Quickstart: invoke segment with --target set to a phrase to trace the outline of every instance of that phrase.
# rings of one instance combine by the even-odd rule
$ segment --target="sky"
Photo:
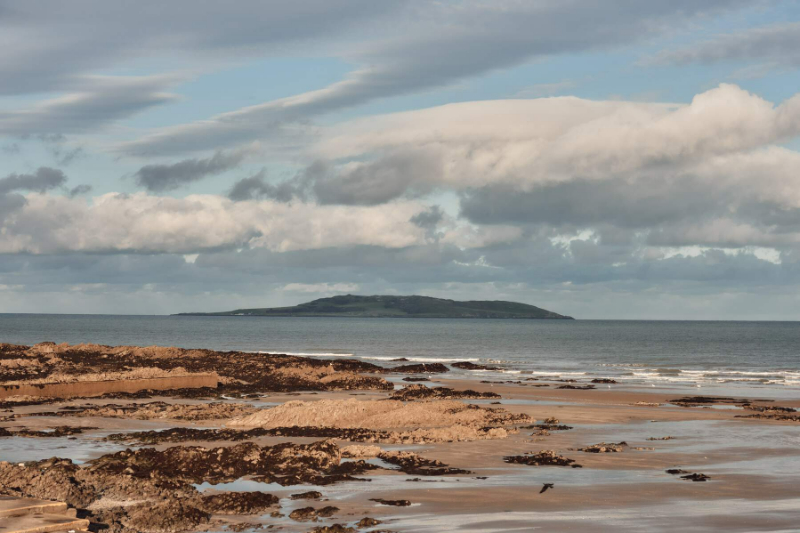
[[[635,0],[322,0],[20,1],[0,0],[0,312],[154,314],[289,305],[337,294],[420,294],[444,298],[520,301],[579,318],[639,319],[800,320],[800,0],[672,0],[664,3]]]

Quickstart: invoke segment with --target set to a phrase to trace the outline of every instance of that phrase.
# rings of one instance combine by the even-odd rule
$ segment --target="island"
[[[384,295],[362,296],[349,294],[319,299],[289,307],[240,309],[230,311],[203,313],[196,312],[176,314],[179,316],[248,316],[271,317],[358,317],[391,318],[477,318],[508,319],[560,319],[573,320],[573,317],[562,315],[527,304],[505,301],[459,301],[422,296],[404,296]]]

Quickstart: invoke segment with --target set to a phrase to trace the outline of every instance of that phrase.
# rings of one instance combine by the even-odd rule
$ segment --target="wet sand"
[[[233,529],[304,532],[341,523],[340,531],[587,531],[793,531],[800,522],[800,425],[798,421],[743,417],[757,413],[752,406],[800,408],[800,398],[770,400],[767,388],[762,396],[691,403],[683,391],[626,389],[614,384],[597,384],[590,390],[556,388],[590,385],[549,379],[485,383],[480,379],[448,379],[446,374],[431,374],[428,386],[497,394],[501,397],[383,402],[405,383],[398,378],[420,374],[339,362],[338,369],[311,359],[263,356],[263,364],[275,381],[258,378],[258,358],[244,356],[219,372],[228,385],[201,395],[188,391],[153,391],[134,397],[87,398],[23,402],[33,405],[2,405],[0,427],[9,434],[0,440],[0,485],[0,494],[64,498],[96,525],[112,531],[228,531]],[[40,463],[54,456],[74,460],[81,497],[48,490],[45,475],[58,476],[66,467]],[[199,465],[186,459],[209,450],[246,450],[260,462],[251,468],[244,459],[206,468],[225,452],[214,451]],[[145,521],[134,509],[143,504],[163,508],[186,519],[165,524]],[[382,454],[361,460],[341,458],[341,449],[353,445],[379,447]],[[523,464],[547,450],[575,463],[565,466]],[[63,426],[85,430],[60,437],[22,436],[22,432],[48,431]],[[254,491],[273,495],[275,503],[254,504],[239,493]],[[452,427],[483,431],[482,437],[458,442]],[[202,358],[219,356],[196,351],[187,355],[198,370],[207,368]],[[301,406],[278,417],[277,404],[329,401]],[[611,442],[616,452],[592,453],[580,449]],[[157,351],[136,361],[142,365],[157,365],[164,359]],[[290,495],[317,490],[322,499],[292,499]],[[14,473],[24,471],[33,480],[27,485],[14,482]],[[159,442],[159,432],[174,429],[175,442]],[[233,494],[234,503],[207,499],[212,494]],[[372,500],[408,500],[409,506],[383,505]],[[328,515],[303,520],[306,506]],[[379,519],[381,524],[356,526],[365,516]],[[710,477],[698,483],[681,477],[696,474]],[[422,438],[405,438],[422,427],[428,431]],[[391,404],[410,408],[382,415]],[[334,436],[330,440],[315,436],[324,430]],[[66,347],[65,368],[73,364]],[[312,462],[296,459],[312,452]],[[485,424],[499,430],[489,435]],[[164,482],[179,479],[172,489]],[[331,405],[330,417],[321,407]],[[117,454],[129,448],[134,455]],[[244,439],[241,432],[255,430]],[[329,505],[336,511],[319,511]]]

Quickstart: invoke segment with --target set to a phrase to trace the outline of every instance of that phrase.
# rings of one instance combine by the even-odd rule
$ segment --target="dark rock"
[[[382,523],[382,521],[369,517],[365,517],[355,524],[357,528],[362,528],[373,527],[378,525]]]
[[[485,365],[477,364],[470,362],[465,361],[463,362],[458,362],[450,364],[450,366],[456,368],[466,370],[499,370],[499,368],[494,366],[489,366]]]
[[[449,369],[444,365],[440,363],[424,363],[420,364],[402,365],[391,369],[392,372],[403,373],[444,373],[449,372]]]
[[[515,464],[523,464],[531,466],[569,466],[573,468],[580,468],[583,466],[576,463],[575,460],[566,458],[558,455],[553,450],[544,450],[534,454],[529,454],[517,456],[508,456],[504,457],[504,462]]]
[[[342,524],[334,524],[330,526],[319,526],[312,529],[309,533],[357,533],[357,530],[351,527],[348,527]]]
[[[297,521],[305,521],[314,520],[321,517],[326,518],[330,517],[334,514],[339,511],[339,508],[332,506],[328,506],[318,509],[309,506],[304,508],[296,509],[289,514],[290,518]]]
[[[596,444],[583,448],[579,448],[578,451],[590,453],[618,453],[623,451],[629,446],[625,441],[617,443],[600,443]]]
[[[378,498],[370,498],[370,500],[378,503],[382,505],[391,506],[395,506],[406,507],[411,505],[411,502],[408,500],[389,500]]]
[[[259,492],[227,492],[202,496],[198,507],[209,513],[216,514],[230,514],[243,515],[262,514],[266,513],[269,508],[279,503],[279,498],[270,494]]]
[[[695,482],[704,482],[712,478],[711,477],[701,473],[693,473],[693,474],[681,476],[681,479],[689,480]]]
[[[322,494],[317,491],[309,491],[303,493],[293,494],[289,497],[293,500],[318,499],[322,499]]]
[[[405,401],[426,399],[473,399],[500,398],[500,395],[492,392],[479,392],[471,390],[458,391],[450,388],[442,387],[428,387],[424,385],[410,385],[395,391],[391,396],[392,399]]]
[[[411,452],[383,452],[377,457],[388,463],[398,466],[401,472],[411,475],[433,476],[452,475],[463,475],[470,474],[470,471],[462,469],[449,467],[440,461],[436,460],[427,459]]]

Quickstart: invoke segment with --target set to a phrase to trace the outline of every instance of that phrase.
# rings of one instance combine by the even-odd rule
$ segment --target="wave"
[[[296,356],[306,356],[333,357],[356,357],[356,355],[352,353],[345,353],[323,352],[292,352],[277,350],[273,350],[271,351],[262,351],[250,352],[250,353],[273,354]]]
[[[450,358],[423,357],[403,356],[359,356],[359,358],[367,360],[392,361],[395,362],[405,362],[403,361],[397,361],[397,359],[405,359],[409,362],[432,363],[444,363],[467,362],[477,362],[481,360],[478,358],[460,358],[456,359]]]

